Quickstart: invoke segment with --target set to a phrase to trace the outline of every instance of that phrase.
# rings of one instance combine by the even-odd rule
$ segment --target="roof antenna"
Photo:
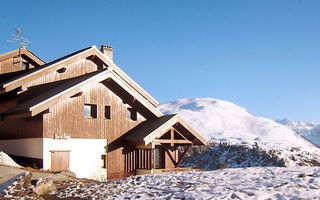
[[[20,66],[22,66],[22,62],[21,51],[22,45],[27,45],[32,42],[29,39],[22,37],[22,30],[21,28],[17,28],[16,30],[16,34],[11,34],[11,36],[13,36],[12,40],[6,40],[9,42],[15,43],[19,44],[19,52]]]

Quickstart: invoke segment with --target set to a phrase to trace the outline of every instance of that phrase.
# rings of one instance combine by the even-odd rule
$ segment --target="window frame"
[[[104,116],[106,120],[111,120],[111,106],[107,105],[105,105],[104,108]]]
[[[97,106],[98,105],[94,104],[85,103],[83,108],[84,108],[83,114],[84,112],[84,118],[91,119],[97,119]],[[88,107],[90,108],[89,113],[90,111],[90,115],[87,115],[86,108],[87,107]]]
[[[138,112],[134,109],[130,107],[127,107],[126,114],[126,118],[132,120],[133,121],[137,121],[137,118]]]

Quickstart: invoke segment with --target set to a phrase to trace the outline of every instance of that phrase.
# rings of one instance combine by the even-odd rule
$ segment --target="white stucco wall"
[[[106,153],[107,139],[63,139],[41,138],[29,138],[27,139],[20,139],[4,140],[0,140],[0,151],[3,151],[8,154],[33,158],[43,159],[43,169],[47,170],[51,169],[51,151],[58,150],[66,150],[70,151],[70,157],[69,170],[73,172],[80,178],[88,178],[100,180],[106,180],[107,174],[107,169],[102,168],[103,164],[102,155]]]
[[[43,169],[51,169],[51,151],[58,150],[70,150],[70,171],[74,172],[79,178],[89,178],[101,180],[106,180],[107,170],[102,168],[103,164],[101,157],[106,151],[107,139],[61,139],[43,138]]]
[[[27,139],[16,139],[4,140],[0,140],[0,151],[2,151],[8,154],[20,156],[35,158],[42,159],[43,157],[43,139],[41,138],[29,138]]]

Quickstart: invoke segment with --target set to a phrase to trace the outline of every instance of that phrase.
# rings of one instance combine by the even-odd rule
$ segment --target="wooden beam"
[[[171,147],[172,147],[174,146],[174,142],[173,144],[174,138],[174,130],[172,127],[170,131]]]
[[[184,120],[179,116],[177,115],[178,120],[181,125],[185,127],[188,131],[192,133],[195,138],[201,143],[204,145],[207,143],[206,139],[205,139],[200,135],[198,135],[200,134],[196,132],[198,131],[196,131]]]
[[[192,142],[188,140],[179,140],[163,139],[156,139],[152,142],[155,143],[157,145],[163,144],[167,143],[165,144],[172,144],[170,143],[179,144],[192,144]]]
[[[177,167],[179,167],[188,150],[189,150],[192,145],[188,145],[188,146],[183,153],[178,162],[176,166]]]
[[[176,167],[177,166],[177,162],[175,160],[172,156],[169,150],[168,152],[168,149],[165,149],[165,151],[168,155],[171,160],[175,166]]]
[[[87,57],[86,58],[86,59],[91,61],[97,65],[100,70],[104,68],[106,68],[109,66],[105,65],[104,61],[103,63],[103,60],[99,59],[101,58],[96,55],[97,54],[92,54],[94,55],[91,55]]]
[[[152,149],[149,149],[148,152],[149,152],[148,154],[149,156],[148,155],[149,160],[149,164],[148,169],[152,169]]]
[[[182,135],[184,134],[182,134],[177,130],[174,128],[173,128],[183,139],[188,140],[185,136]]]
[[[153,169],[156,169],[156,149],[154,148],[152,149],[153,157]]]

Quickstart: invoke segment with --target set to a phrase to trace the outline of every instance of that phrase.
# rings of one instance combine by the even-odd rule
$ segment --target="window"
[[[111,113],[110,106],[105,106],[105,119],[111,119]]]
[[[26,62],[22,62],[21,68],[22,67],[24,69],[28,69],[29,68],[29,64]]]
[[[89,104],[85,104],[84,107],[84,116],[88,118],[97,118],[97,105]]]
[[[107,169],[107,155],[106,154],[102,154],[101,158],[102,162],[102,168]]]
[[[137,120],[137,111],[135,111],[135,110],[131,108],[127,108],[127,118],[135,121]]]

